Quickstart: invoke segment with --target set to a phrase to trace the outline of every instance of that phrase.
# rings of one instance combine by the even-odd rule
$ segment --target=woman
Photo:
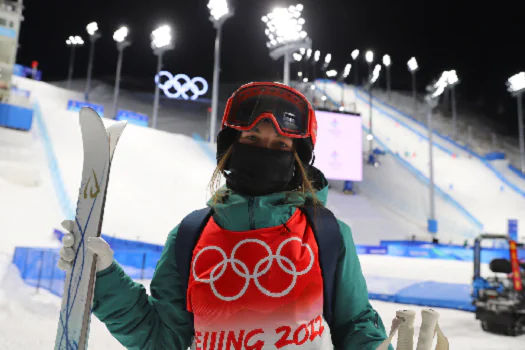
[[[332,249],[335,256],[334,283],[329,296],[322,283],[326,272],[321,269],[320,246],[311,225],[300,208],[310,206],[320,211],[326,201],[328,186],[323,174],[311,165],[317,132],[315,113],[307,99],[296,90],[278,83],[252,83],[240,87],[228,101],[217,143],[217,166],[211,184],[213,196],[208,204],[214,213],[205,224],[191,255],[191,272],[188,281],[181,277],[183,268],[177,265],[176,256],[187,253],[178,251],[176,243],[180,225],[170,232],[150,286],[151,295],[147,295],[144,286],[131,280],[113,258],[113,251],[102,238],[90,238],[87,246],[98,255],[98,260],[93,312],[123,345],[131,349],[186,349],[193,341],[196,349],[332,349],[332,342],[335,349],[376,349],[386,337],[381,318],[369,303],[367,290],[349,227],[340,221],[335,222],[340,244]],[[65,238],[59,266],[67,270],[74,255],[72,248],[74,237],[70,233]],[[328,296],[333,302],[331,326],[329,330],[323,303]],[[218,189],[222,174],[226,179],[226,185]],[[71,232],[72,222],[66,221],[62,225]]]

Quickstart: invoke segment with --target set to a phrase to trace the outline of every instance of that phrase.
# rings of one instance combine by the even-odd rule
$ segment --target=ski
[[[74,233],[75,237],[80,237],[74,243],[75,256],[72,262],[72,268],[66,274],[58,327],[55,343],[55,350],[82,350],[87,349],[91,312],[96,274],[96,260],[93,253],[88,250],[86,244],[88,237],[100,237],[101,231],[111,163],[117,143],[126,125],[126,121],[115,123],[106,129],[100,116],[90,108],[82,108],[79,115],[79,120],[82,136],[84,157],[81,183],[78,197],[75,220]]]

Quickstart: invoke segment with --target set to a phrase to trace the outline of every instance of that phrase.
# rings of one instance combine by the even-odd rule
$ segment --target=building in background
[[[0,0],[0,102],[7,102],[9,98],[11,85],[11,78],[12,76],[17,54],[19,33],[21,27],[23,4],[23,0],[15,1]]]

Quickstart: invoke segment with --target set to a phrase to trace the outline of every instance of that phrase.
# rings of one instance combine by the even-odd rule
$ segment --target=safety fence
[[[44,289],[56,295],[61,297],[63,293],[65,277],[65,272],[57,267],[59,256],[59,249],[50,249],[26,247],[16,247],[13,258],[13,264],[18,268],[21,278],[29,285],[36,287],[36,289]],[[140,250],[115,250],[114,258],[123,268],[126,273],[132,278],[136,280],[147,280],[152,279],[157,263],[160,257],[160,253],[155,251]]]
[[[448,283],[397,278],[382,276],[366,276],[370,299],[434,307],[440,307],[467,310],[472,310],[469,284]],[[16,247],[12,262],[18,269],[23,280],[29,285],[33,286],[37,289],[44,289],[60,297],[63,293],[65,277],[65,272],[58,268],[59,250],[46,248]],[[431,244],[427,242],[405,241],[382,241],[379,246],[356,245],[357,253],[361,255],[381,255],[427,259],[438,259],[464,261],[473,261],[473,253],[472,248],[466,247]],[[134,280],[151,280],[161,254],[162,246],[152,244],[139,249],[125,249],[113,247],[115,253],[114,258],[123,268],[126,273]],[[487,263],[496,258],[509,258],[509,250],[504,248],[494,249],[482,249],[481,258],[481,263]],[[520,258],[525,258],[525,250],[521,249],[517,252]],[[135,243],[130,243],[127,247],[133,247]]]

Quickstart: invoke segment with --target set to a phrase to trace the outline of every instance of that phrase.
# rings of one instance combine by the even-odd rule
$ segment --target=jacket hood
[[[218,191],[221,195],[221,200],[214,204],[212,200],[208,201],[207,205],[214,208],[214,218],[218,225],[227,230],[234,231],[244,231],[282,225],[287,222],[289,218],[293,215],[297,207],[305,205],[306,198],[297,192],[292,191],[280,192],[262,196],[247,196],[241,195],[233,191],[226,186],[222,186]],[[317,199],[325,206],[327,201],[328,193],[328,183],[323,173],[312,165],[309,170],[309,175],[313,183]],[[311,193],[305,197],[311,198]]]

